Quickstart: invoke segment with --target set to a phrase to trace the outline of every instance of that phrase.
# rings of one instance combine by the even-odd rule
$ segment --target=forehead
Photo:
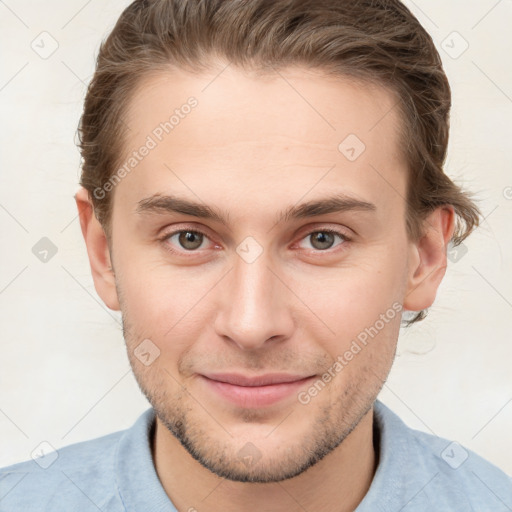
[[[328,77],[320,72],[299,68],[280,70],[271,75],[256,76],[228,66],[223,70],[199,75],[177,70],[150,75],[140,82],[127,107],[126,122],[129,128],[124,145],[123,163],[145,146],[149,148],[134,164],[127,177],[116,187],[115,195],[135,206],[139,200],[152,194],[181,191],[183,196],[224,201],[227,193],[261,203],[267,200],[269,208],[275,201],[275,195],[280,192],[281,203],[295,203],[301,194],[316,195],[333,188],[378,203],[405,195],[405,165],[399,145],[400,119],[396,97],[384,88],[343,78]]]

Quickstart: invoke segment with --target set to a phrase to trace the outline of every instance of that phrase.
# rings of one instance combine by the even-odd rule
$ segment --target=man
[[[251,1],[137,0],[126,9],[100,51],[96,71],[88,91],[80,127],[80,146],[83,158],[82,186],[75,196],[97,293],[109,308],[121,311],[128,356],[138,383],[152,405],[130,429],[59,450],[59,458],[46,468],[31,461],[2,469],[0,510],[208,511],[312,511],[319,512],[512,510],[512,481],[504,472],[456,443],[410,429],[376,398],[392,366],[401,320],[419,321],[433,302],[445,272],[448,243],[460,243],[478,223],[479,209],[443,172],[448,136],[450,89],[431,38],[402,4],[396,1],[327,0]]]

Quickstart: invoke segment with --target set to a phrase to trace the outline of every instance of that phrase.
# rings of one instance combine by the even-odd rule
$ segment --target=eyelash
[[[188,253],[192,254],[200,251],[197,250],[188,250],[184,249],[180,251],[173,248],[166,242],[174,235],[186,232],[190,232],[195,234],[199,234],[209,239],[209,235],[200,229],[194,227],[193,229],[183,228],[166,233],[158,240],[164,245],[165,249],[173,254],[182,255]],[[299,241],[303,240],[315,233],[327,233],[338,236],[343,241],[336,247],[343,246],[347,243],[352,241],[352,239],[342,232],[331,228],[317,228],[305,234]],[[308,250],[317,253],[328,253],[332,252],[330,248],[325,250],[313,249]],[[335,252],[337,249],[333,249]]]

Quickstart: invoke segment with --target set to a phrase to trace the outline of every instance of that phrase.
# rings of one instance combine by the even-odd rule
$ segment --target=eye
[[[342,242],[337,245],[341,245],[346,242],[350,240],[344,233],[339,232],[335,230],[327,229],[323,229],[311,232],[305,237],[301,240],[310,240],[312,245],[312,249],[321,251],[325,251],[332,248],[334,244],[337,236]],[[307,250],[311,247],[306,247]]]
[[[208,239],[207,235],[197,230],[185,229],[172,232],[165,235],[162,240],[171,252],[179,252],[169,245],[171,244],[179,249],[192,252],[202,247],[204,241]]]
[[[208,242],[212,243],[207,234],[197,229],[182,229],[167,233],[160,239],[167,250],[174,254],[193,253],[208,247]],[[347,235],[340,231],[325,228],[327,229],[319,229],[310,232],[300,240],[298,247],[305,249],[309,249],[315,252],[325,252],[332,248],[342,245],[351,240]],[[309,247],[303,245],[305,241],[310,243]],[[338,238],[339,244],[335,243]]]

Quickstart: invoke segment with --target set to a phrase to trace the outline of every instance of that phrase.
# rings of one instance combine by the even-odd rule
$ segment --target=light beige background
[[[107,310],[95,293],[72,196],[77,188],[80,158],[73,142],[86,86],[91,77],[100,41],[106,36],[128,1],[55,1],[4,0],[0,2],[0,31],[3,49],[0,73],[1,145],[0,224],[2,235],[0,294],[1,351],[0,364],[0,466],[26,459],[42,440],[58,447],[129,427],[148,406],[131,373],[122,338],[119,314]],[[508,0],[449,0],[410,0],[406,2],[433,37],[441,53],[453,91],[454,104],[447,172],[458,182],[477,193],[486,220],[465,244],[468,253],[455,254],[428,320],[401,335],[396,363],[380,397],[412,427],[460,442],[512,475],[512,325],[512,182],[511,161],[512,137],[512,2]],[[45,264],[35,257],[31,248],[44,236],[56,245],[58,252]],[[43,55],[58,44],[54,54]]]

